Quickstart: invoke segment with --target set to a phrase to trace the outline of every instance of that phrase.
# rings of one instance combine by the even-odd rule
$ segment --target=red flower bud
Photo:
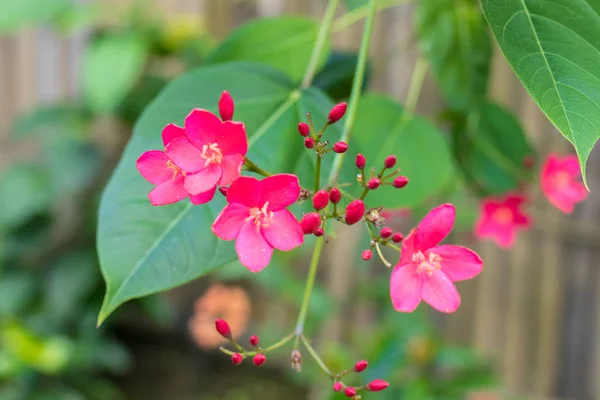
[[[389,238],[393,233],[392,229],[388,227],[383,227],[380,232],[380,236],[385,239]]]
[[[304,234],[313,234],[316,230],[316,229],[320,227],[321,223],[321,218],[319,214],[315,212],[311,212],[303,216],[300,222]]]
[[[314,147],[315,143],[314,139],[310,137],[306,137],[304,141],[304,145],[307,149],[311,149]]]
[[[372,251],[368,249],[367,249],[363,251],[361,256],[364,261],[367,261],[371,259],[372,257]]]
[[[386,168],[393,168],[396,164],[396,156],[392,155],[389,156],[385,158],[384,164]]]
[[[408,178],[405,176],[399,176],[395,178],[392,185],[396,188],[401,188],[405,187],[408,183]]]
[[[337,153],[344,153],[347,151],[348,147],[348,145],[344,142],[339,141],[341,142],[336,142],[333,146],[333,151]]]
[[[314,235],[317,237],[319,237],[323,236],[324,232],[323,228],[320,228],[320,227],[315,230]]]
[[[218,333],[225,338],[230,339],[231,339],[231,330],[227,322],[221,319],[217,319],[215,322],[215,326]]]
[[[226,187],[219,187],[219,191],[223,196],[227,197],[228,192],[228,188]]]
[[[368,364],[369,363],[365,360],[360,360],[355,364],[354,369],[355,372],[359,373],[363,371],[367,368]]]
[[[261,366],[264,365],[267,359],[265,355],[260,353],[258,354],[256,354],[253,359],[253,364],[257,366]]]
[[[363,218],[365,211],[365,206],[362,200],[358,199],[348,204],[345,211],[345,221],[349,226],[358,222]]]
[[[338,121],[343,117],[345,113],[347,108],[347,104],[346,102],[342,102],[333,106],[329,113],[328,117],[328,121],[331,125],[332,124]]]
[[[231,356],[231,360],[234,365],[238,365],[242,363],[243,359],[243,356],[239,353],[235,353]]]
[[[366,390],[375,392],[380,391],[385,389],[389,386],[388,382],[381,379],[375,379],[364,386]]]
[[[361,169],[365,168],[366,164],[366,159],[364,155],[359,153],[356,157],[356,164],[357,168]]]
[[[224,122],[232,119],[234,114],[234,102],[231,96],[227,91],[223,91],[221,95],[220,99],[218,103],[218,107],[221,118]]]
[[[309,135],[310,131],[309,125],[303,122],[300,122],[298,125],[298,132],[299,132],[301,136],[307,137]]]
[[[345,396],[350,397],[354,397],[356,394],[356,389],[352,387],[347,387],[344,391]]]
[[[379,178],[375,177],[374,177],[368,180],[367,187],[372,190],[376,189],[380,186],[381,182]]]
[[[334,383],[333,388],[334,391],[337,392],[341,391],[343,387],[343,385],[340,381]]]
[[[396,233],[394,233],[392,237],[392,241],[396,243],[400,243],[403,239],[403,237],[402,233],[398,232]]]
[[[332,188],[329,193],[329,199],[332,203],[336,204],[340,202],[342,197],[341,191],[337,188]]]
[[[525,156],[522,163],[523,163],[523,167],[526,169],[530,169],[534,166],[535,162],[534,158],[532,155],[528,155],[526,156]]]
[[[317,191],[313,196],[312,202],[313,206],[316,210],[321,210],[328,206],[329,200],[329,196],[327,192],[328,191],[322,190]]]
[[[250,344],[255,347],[259,345],[260,340],[258,336],[254,335],[252,335],[249,339]]]

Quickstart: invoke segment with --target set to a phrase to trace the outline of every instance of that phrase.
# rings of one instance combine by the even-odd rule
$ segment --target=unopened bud
[[[314,233],[314,234],[316,237],[320,237],[324,235],[324,231],[323,228],[317,228]]]
[[[393,242],[398,243],[402,242],[403,238],[403,237],[402,233],[398,232],[393,234],[392,239]]]
[[[235,353],[231,355],[231,360],[234,365],[238,365],[242,363],[243,359],[243,356],[239,353]]]
[[[528,155],[524,157],[523,162],[523,167],[526,169],[530,169],[534,166],[535,162],[534,158],[532,155]]]
[[[344,385],[340,382],[338,381],[333,384],[333,390],[336,392],[338,392],[342,390],[343,386]]]
[[[306,137],[304,141],[304,145],[307,149],[311,149],[314,147],[315,143],[314,139],[310,137]]]
[[[294,349],[291,354],[291,368],[298,372],[300,372],[302,368],[301,366],[302,364],[302,356],[301,354],[298,350]]]
[[[333,106],[329,113],[328,117],[328,121],[331,125],[332,124],[338,121],[343,117],[345,113],[347,108],[347,104],[346,102],[342,102]]]
[[[337,153],[344,153],[347,151],[348,147],[348,145],[344,142],[339,141],[341,142],[336,142],[333,146],[333,151]]]
[[[359,153],[356,157],[356,164],[357,168],[361,169],[365,168],[366,164],[366,159],[364,155]]]
[[[309,125],[303,122],[300,122],[298,125],[298,132],[299,132],[301,136],[307,137],[309,135],[310,131]]]
[[[253,359],[253,364],[257,366],[261,366],[264,365],[267,359],[265,355],[261,353],[257,354],[256,354]]]
[[[232,119],[234,114],[234,102],[231,96],[227,91],[223,91],[221,95],[220,99],[218,103],[218,107],[221,118],[224,122]]]
[[[405,176],[399,176],[395,178],[392,184],[394,188],[401,188],[405,187],[408,183],[408,178]]]
[[[215,322],[215,326],[218,333],[222,336],[227,339],[231,339],[231,330],[227,322],[221,319],[217,319]]]
[[[344,395],[348,397],[354,397],[356,394],[356,389],[353,387],[347,387],[344,391]]]
[[[381,182],[379,178],[375,177],[374,177],[370,179],[369,180],[367,183],[367,187],[372,190],[376,189],[380,186]]]
[[[313,196],[312,203],[313,201],[313,207],[317,210],[321,210],[328,206],[329,200],[329,195],[326,190],[321,190],[317,191]]]
[[[223,196],[227,197],[228,192],[229,188],[225,187],[219,187],[219,191]]]
[[[375,379],[364,386],[366,390],[375,392],[380,391],[385,389],[389,386],[388,382],[381,379]]]
[[[365,211],[365,206],[363,200],[357,199],[348,204],[345,211],[345,221],[349,226],[358,222],[363,218]]]
[[[389,227],[383,227],[380,232],[380,236],[385,239],[389,238],[393,233],[392,229]]]
[[[367,261],[371,259],[372,257],[372,251],[368,249],[367,249],[362,252],[361,256],[364,261]]]
[[[336,204],[340,202],[342,197],[341,191],[337,188],[332,188],[329,193],[329,200],[334,204]]]
[[[386,158],[384,162],[385,168],[393,168],[396,164],[396,156],[392,155],[391,155],[387,157]]]
[[[316,230],[316,229],[320,227],[321,223],[321,218],[319,214],[315,212],[311,212],[303,216],[300,222],[302,229],[304,234],[313,234]]]
[[[260,340],[258,336],[254,335],[252,335],[249,339],[250,344],[255,347],[259,345]]]
[[[359,373],[363,371],[367,368],[368,364],[369,363],[365,360],[360,360],[355,364],[354,369],[355,372]]]

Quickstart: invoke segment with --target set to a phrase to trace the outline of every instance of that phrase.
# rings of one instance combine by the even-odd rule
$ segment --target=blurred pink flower
[[[475,236],[479,239],[492,238],[501,248],[510,248],[514,243],[517,230],[528,228],[531,224],[530,218],[521,210],[521,206],[526,202],[525,196],[518,194],[510,193],[502,198],[487,198],[482,201],[479,216],[475,226]]]
[[[583,184],[579,179],[580,175],[580,165],[575,155],[568,155],[561,158],[552,152],[548,156],[542,168],[540,177],[541,187],[549,202],[564,213],[571,214],[574,210],[575,204],[580,202],[586,199],[588,193]]]

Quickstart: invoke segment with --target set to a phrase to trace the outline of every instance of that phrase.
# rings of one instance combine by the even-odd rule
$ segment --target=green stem
[[[248,171],[254,172],[265,177],[271,176],[272,174],[265,170],[259,167],[248,158],[246,158],[245,161],[245,165]]]
[[[375,16],[376,8],[375,4],[377,0],[370,0],[367,18],[365,24],[356,68],[347,112],[345,118],[345,123],[343,133],[340,140],[347,143],[352,129],[358,104],[361,94],[368,57],[368,52]],[[333,186],[337,180],[345,154],[346,153],[336,154],[328,181],[328,186]]]
[[[245,352],[243,351],[239,352],[246,356],[252,356],[260,353],[264,353],[275,350],[281,347],[290,341],[296,336],[295,331],[274,344],[270,346],[259,351]],[[219,350],[224,353],[229,355],[233,355],[235,353],[223,347],[220,347]]]
[[[334,21],[332,30],[337,32],[346,28],[361,20],[366,17],[369,13],[369,5],[364,5],[344,14],[343,16],[339,18]],[[377,11],[381,11],[390,8],[394,7],[401,4],[412,2],[412,0],[377,0]]]
[[[332,373],[322,360],[318,355],[315,350],[310,344],[306,337],[302,334],[300,337],[304,345],[309,353],[323,371],[331,378],[335,377]]]
[[[316,153],[316,157],[317,157],[316,161],[315,174],[315,192],[317,192],[320,188],[320,184],[321,164],[322,156],[317,151]]]
[[[339,1],[340,0],[330,0],[329,2],[319,29],[315,43],[301,86],[303,88],[309,87],[314,77],[318,66],[319,60],[325,47],[326,39],[329,34],[331,26]]]
[[[405,110],[404,114],[406,117],[410,117],[414,114],[426,72],[427,68],[427,62],[425,58],[419,57],[417,61],[413,70],[405,103]]]

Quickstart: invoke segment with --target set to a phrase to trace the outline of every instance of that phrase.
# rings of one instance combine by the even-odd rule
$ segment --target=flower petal
[[[238,154],[245,156],[248,150],[248,143],[245,125],[240,122],[226,121],[220,124],[216,140],[223,155]]]
[[[183,184],[184,182],[183,176],[179,176],[174,179],[170,179],[155,187],[148,195],[152,205],[156,206],[170,204],[177,202],[188,197],[188,194],[184,188]]]
[[[580,167],[579,161],[576,155],[572,154],[568,154],[562,158],[559,162],[561,164],[561,168],[568,172],[572,177],[579,177],[581,172]]]
[[[455,208],[452,204],[446,203],[431,210],[422,220],[418,225],[415,241],[415,248],[419,250],[425,250],[438,244],[449,234],[453,226],[456,214]]]
[[[232,240],[236,238],[241,228],[245,224],[245,219],[249,217],[249,210],[246,206],[236,203],[226,206],[217,217],[213,223],[211,228],[214,234],[221,239],[226,240]]]
[[[266,178],[260,181],[261,187],[261,195],[259,203],[262,205],[268,201],[269,203],[268,209],[271,211],[277,211],[283,209],[297,201],[300,194],[300,187],[298,179],[296,175],[288,174],[277,174]]]
[[[414,253],[415,253],[415,249],[414,245],[416,233],[416,229],[412,229],[408,235],[402,242],[402,249],[401,256],[400,260],[398,264],[401,265],[408,264],[412,262],[412,258]]]
[[[264,238],[260,231],[260,228],[255,225],[253,221],[247,221],[242,226],[237,236],[235,247],[240,263],[250,270],[252,272],[258,272],[268,265],[271,259],[273,249]]]
[[[451,313],[456,311],[460,305],[461,299],[459,294],[455,286],[448,276],[443,272],[439,270],[435,270],[430,277],[426,275],[423,276],[423,300],[438,311],[446,313]]]
[[[182,137],[186,137],[185,129],[174,124],[167,124],[163,129],[162,133],[162,137],[163,143],[165,147],[173,140]]]
[[[216,192],[216,184],[211,190],[197,194],[198,195],[190,195],[190,199],[192,203],[192,204],[197,205],[204,204],[209,202],[213,199]]]
[[[227,201],[230,203],[239,203],[249,207],[255,207],[260,206],[261,208],[263,204],[259,204],[261,189],[260,181],[253,177],[248,177],[242,176],[234,181],[229,188],[227,194]]]
[[[174,172],[174,170],[167,167],[168,157],[163,151],[155,150],[147,151],[142,154],[137,161],[136,166],[141,175],[150,183],[157,185],[172,179]]]
[[[221,120],[214,114],[209,111],[202,109],[195,109],[185,118],[185,130],[190,141],[199,148],[206,144],[215,143],[218,134],[221,128]]]
[[[211,164],[206,168],[194,174],[189,174],[185,176],[185,188],[190,195],[195,195],[212,190],[219,180],[222,173],[222,168],[217,164]]]
[[[422,294],[422,279],[421,274],[417,273],[417,264],[409,263],[411,264],[400,265],[396,266],[391,274],[390,285],[390,294],[393,306],[396,311],[403,312],[413,312],[421,302]]]
[[[166,146],[165,151],[166,155],[180,168],[187,173],[194,173],[203,170],[205,167],[205,160],[202,156],[202,152],[185,137],[181,137],[173,140]]]
[[[240,177],[242,166],[244,162],[244,157],[240,154],[225,155],[222,160],[221,165],[223,172],[220,180],[219,185],[222,186],[228,185],[235,180]]]
[[[442,245],[430,249],[430,252],[439,255],[442,259],[441,263],[442,267],[442,272],[446,274],[451,281],[459,281],[471,279],[479,274],[483,268],[483,263],[479,255],[470,249],[461,246],[451,245]],[[428,257],[428,253],[424,254]]]
[[[293,214],[289,211],[285,209],[273,213],[273,216],[268,227],[262,227],[261,230],[264,237],[271,246],[279,250],[288,251],[293,249],[299,246],[303,243],[304,237],[302,229],[299,223]]]

